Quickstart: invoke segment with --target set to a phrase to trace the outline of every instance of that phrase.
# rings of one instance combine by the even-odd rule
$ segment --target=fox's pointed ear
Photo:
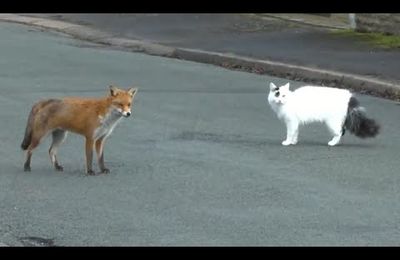
[[[110,95],[112,96],[116,96],[119,91],[120,90],[116,87],[112,85],[109,86],[110,91]]]
[[[138,89],[138,88],[132,88],[128,89],[127,93],[128,91],[128,95],[129,93],[132,97],[137,93]]]
[[[271,91],[277,88],[275,84],[271,82],[270,83],[269,88],[270,86],[270,91]]]

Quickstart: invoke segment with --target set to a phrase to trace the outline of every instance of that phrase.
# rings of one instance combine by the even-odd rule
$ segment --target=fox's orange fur
[[[103,98],[93,98],[71,97],[60,99],[49,99],[40,101],[33,106],[28,119],[24,139],[21,145],[22,150],[27,150],[27,158],[24,167],[24,171],[30,171],[30,163],[33,149],[37,147],[43,137],[52,132],[53,141],[49,150],[51,161],[56,170],[63,170],[62,166],[58,163],[56,155],[58,146],[65,140],[68,131],[82,135],[86,138],[85,151],[86,149],[86,169],[88,174],[94,174],[92,168],[93,148],[95,148],[98,158],[98,162],[101,172],[106,173],[110,171],[105,167],[103,154],[104,148],[104,142],[107,137],[112,131],[121,118],[130,116],[134,96],[137,92],[137,88],[131,88],[125,91],[110,85],[110,95]]]

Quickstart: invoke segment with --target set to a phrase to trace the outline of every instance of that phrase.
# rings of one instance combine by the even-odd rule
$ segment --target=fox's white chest
[[[103,118],[103,116],[99,116],[99,127],[95,129],[94,134],[94,139],[96,140],[102,137],[106,138],[107,136],[111,134],[115,127],[118,123],[120,121],[121,117],[120,115],[112,112],[108,112]]]

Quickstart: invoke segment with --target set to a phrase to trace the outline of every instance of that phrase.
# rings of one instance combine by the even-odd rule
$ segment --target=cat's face
[[[270,92],[268,96],[268,101],[271,103],[276,103],[274,104],[282,105],[286,103],[289,97],[291,91],[289,89],[289,83],[286,84],[282,86],[278,87],[273,83],[271,81],[270,86]]]

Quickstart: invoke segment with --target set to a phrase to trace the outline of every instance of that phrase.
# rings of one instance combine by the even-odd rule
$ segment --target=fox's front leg
[[[98,161],[99,166],[101,171],[101,173],[109,173],[110,171],[109,169],[105,167],[104,160],[104,146],[105,138],[101,138],[96,141],[95,145]]]
[[[87,174],[91,175],[95,175],[95,173],[92,168],[93,150],[94,145],[94,141],[93,138],[89,137],[86,137],[86,142],[85,146],[86,154],[86,168]]]

